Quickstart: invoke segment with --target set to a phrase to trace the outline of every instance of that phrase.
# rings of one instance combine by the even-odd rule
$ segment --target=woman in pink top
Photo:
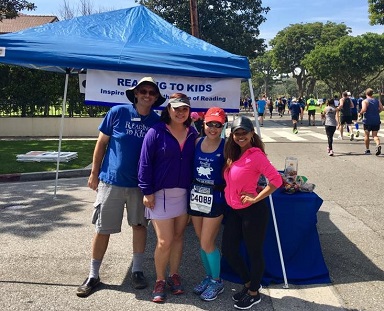
[[[232,268],[243,280],[244,286],[241,291],[233,295],[234,307],[238,309],[248,309],[261,301],[259,290],[264,268],[263,246],[268,222],[269,213],[267,203],[264,199],[274,192],[283,183],[280,175],[267,158],[264,151],[264,145],[259,136],[255,133],[252,121],[246,117],[239,117],[233,121],[230,134],[224,149],[225,164],[224,171],[224,177],[226,182],[225,195],[226,200],[231,209],[227,216],[222,239],[222,254]],[[250,270],[240,253],[240,243],[244,240],[251,265]],[[258,179],[263,174],[269,183],[262,191],[257,191]]]

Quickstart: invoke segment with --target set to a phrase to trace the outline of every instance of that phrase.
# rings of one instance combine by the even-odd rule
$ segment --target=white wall
[[[0,117],[0,137],[18,137],[22,136],[29,137],[58,137],[60,133],[61,117],[51,118],[29,118],[13,117],[15,118]],[[99,133],[98,128],[103,118],[64,118],[63,137],[92,137],[97,138]]]

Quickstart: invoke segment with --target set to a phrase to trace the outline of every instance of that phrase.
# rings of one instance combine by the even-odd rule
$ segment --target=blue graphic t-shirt
[[[124,187],[138,187],[138,163],[144,136],[151,127],[158,122],[160,117],[152,110],[148,116],[141,116],[131,104],[113,106],[107,114],[98,129],[106,135],[110,136],[109,144],[102,164],[99,179],[109,184]]]

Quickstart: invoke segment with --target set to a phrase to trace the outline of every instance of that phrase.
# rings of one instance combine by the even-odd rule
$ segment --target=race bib
[[[208,186],[204,185],[197,185],[195,184],[191,190],[190,201],[190,206],[192,210],[198,211],[203,213],[207,213],[207,214],[211,212],[211,210],[213,202],[213,187]]]

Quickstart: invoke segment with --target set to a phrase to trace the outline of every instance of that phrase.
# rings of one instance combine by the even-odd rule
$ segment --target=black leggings
[[[273,106],[270,106],[269,108],[270,116],[272,116],[273,112]]]
[[[268,207],[265,199],[246,208],[237,210],[231,210],[226,217],[222,240],[222,254],[225,258],[230,266],[243,280],[244,284],[250,282],[250,291],[258,291],[265,267],[263,251],[263,245],[266,233],[268,223],[269,213]],[[250,270],[240,252],[240,245],[243,240],[245,244],[250,263]]]
[[[327,126],[326,124],[325,128],[328,141],[328,146],[330,150],[334,150],[332,148],[333,140],[333,136],[336,130],[336,126]]]

